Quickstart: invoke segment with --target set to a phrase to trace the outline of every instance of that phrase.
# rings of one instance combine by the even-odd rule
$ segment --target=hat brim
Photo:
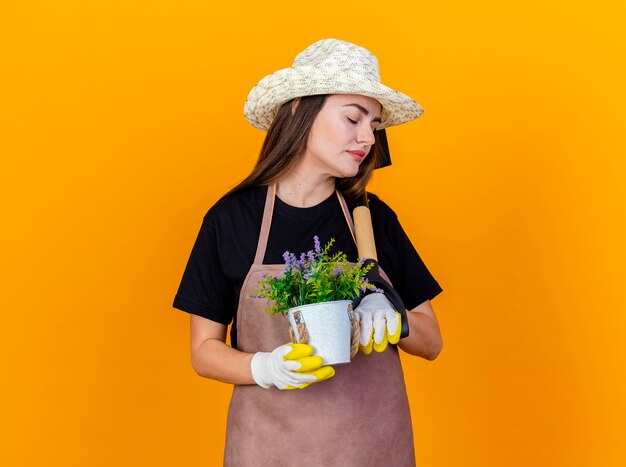
[[[422,107],[410,97],[376,81],[340,71],[329,74],[313,66],[306,66],[297,68],[288,68],[277,71],[265,77],[250,91],[244,106],[244,113],[249,122],[255,127],[264,131],[268,130],[274,118],[279,107],[284,103],[297,97],[326,94],[356,94],[371,97],[380,102],[382,106],[380,129],[401,124],[420,117],[424,112]]]

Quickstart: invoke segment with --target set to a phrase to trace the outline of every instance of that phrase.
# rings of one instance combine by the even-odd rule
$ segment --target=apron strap
[[[263,264],[263,260],[265,255],[274,208],[276,185],[275,183],[267,187],[267,192],[257,248],[254,260],[254,264]],[[350,232],[356,245],[356,240],[353,220],[349,212],[347,204],[342,194],[337,190],[335,190],[337,196],[339,200],[342,211],[347,222]]]
[[[357,244],[355,233],[354,223],[349,211],[347,204],[343,196],[338,189],[336,193],[339,199],[342,210],[345,218],[348,224],[353,240]]]
[[[275,183],[267,187],[267,192],[263,216],[256,253],[254,261],[254,264],[262,264],[265,254],[274,207],[276,185]]]

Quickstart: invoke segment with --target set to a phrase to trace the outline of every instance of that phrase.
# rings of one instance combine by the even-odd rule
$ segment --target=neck
[[[313,178],[310,173],[306,174],[301,170],[294,170],[293,172],[283,177],[277,182],[276,195],[284,202],[295,207],[310,207],[318,204],[329,197],[335,190],[335,178],[327,175],[321,175]]]

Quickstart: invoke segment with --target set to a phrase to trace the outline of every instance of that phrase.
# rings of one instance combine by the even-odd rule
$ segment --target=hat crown
[[[291,67],[276,71],[266,76],[257,83],[249,93],[244,106],[244,113],[249,122],[257,128],[265,131],[269,129],[281,105],[295,98],[314,95],[353,94],[366,96],[376,99],[381,105],[381,121],[378,127],[380,129],[410,121],[422,115],[423,110],[419,104],[409,97],[381,83],[378,61],[374,54],[364,48],[352,43],[332,38],[319,40],[305,49],[297,55]]]
[[[293,63],[293,69],[308,67],[314,67],[323,69],[327,72],[341,72],[360,75],[369,80],[373,81],[380,82],[380,74],[377,58],[368,50],[355,44],[336,39],[324,39],[314,43],[297,55]]]

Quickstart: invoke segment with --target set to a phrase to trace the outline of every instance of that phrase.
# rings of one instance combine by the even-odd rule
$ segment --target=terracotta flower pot
[[[314,355],[322,356],[325,365],[332,365],[350,362],[352,326],[350,314],[351,316],[352,301],[348,300],[324,302],[293,307],[287,311],[287,317],[289,322],[291,335],[294,342],[310,344],[314,349]]]

